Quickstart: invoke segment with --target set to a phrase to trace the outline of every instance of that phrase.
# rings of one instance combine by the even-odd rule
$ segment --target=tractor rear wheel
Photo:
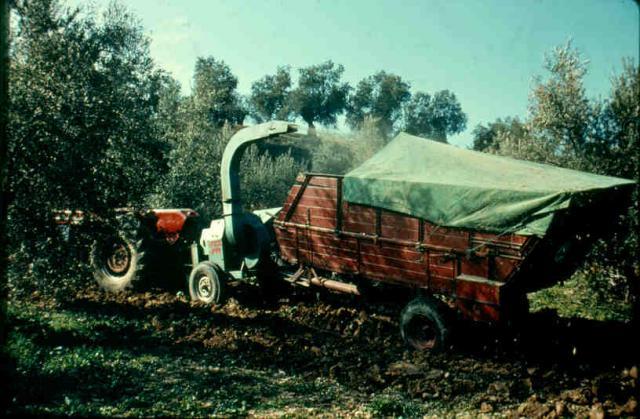
[[[94,276],[99,285],[107,291],[116,292],[121,291],[132,286],[134,282],[139,278],[139,274],[143,267],[142,259],[144,255],[142,248],[142,240],[137,240],[136,233],[126,229],[121,229],[118,231],[114,231],[95,241],[92,247],[90,257],[90,263],[93,269]]]
[[[402,338],[411,347],[417,350],[441,351],[447,346],[449,338],[449,328],[446,311],[438,301],[431,297],[419,297],[408,303],[403,310],[400,317],[400,326]]]
[[[209,262],[202,262],[193,268],[189,276],[188,283],[188,288],[192,301],[199,301],[208,304],[220,304],[224,301],[225,295],[225,282],[219,269]]]

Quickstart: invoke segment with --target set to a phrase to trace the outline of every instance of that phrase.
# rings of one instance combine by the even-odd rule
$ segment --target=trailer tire
[[[419,297],[409,302],[402,311],[400,318],[400,325],[401,335],[406,344],[417,350],[441,351],[447,346],[449,339],[449,330],[447,314],[443,305],[433,298],[429,297]]]
[[[142,248],[143,240],[138,237],[137,224],[136,220],[121,221],[121,228],[106,234],[100,239],[94,241],[90,254],[90,264],[93,270],[94,277],[99,285],[108,292],[119,292],[131,287],[135,281],[139,279],[142,270],[144,266],[143,262],[144,252]]]
[[[193,268],[189,276],[188,283],[189,293],[192,301],[198,301],[207,304],[220,304],[224,302],[225,296],[225,282],[221,271],[213,264],[209,262],[202,262]]]

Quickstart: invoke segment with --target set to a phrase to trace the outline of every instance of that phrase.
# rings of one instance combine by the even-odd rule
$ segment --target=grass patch
[[[412,400],[408,400],[404,397],[398,394],[383,394],[374,396],[368,404],[366,410],[370,412],[374,417],[414,418],[415,417],[421,417],[424,412],[424,409],[422,405]]]
[[[575,317],[600,321],[608,321],[612,320],[626,322],[631,319],[632,311],[632,305],[616,292],[609,292],[605,289],[598,291],[590,282],[589,276],[584,272],[578,272],[568,280],[561,284],[529,294],[530,307],[532,312],[550,309],[557,311],[559,316],[568,318]]]

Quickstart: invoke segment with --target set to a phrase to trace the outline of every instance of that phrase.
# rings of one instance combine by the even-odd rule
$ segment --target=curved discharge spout
[[[240,130],[232,136],[224,151],[221,166],[221,182],[223,215],[225,219],[225,237],[228,243],[241,251],[248,247],[253,247],[251,243],[245,243],[246,235],[244,231],[245,221],[244,213],[240,196],[240,179],[239,168],[242,155],[245,149],[252,143],[264,139],[282,134],[296,132],[297,126],[285,121],[273,121],[244,128]]]

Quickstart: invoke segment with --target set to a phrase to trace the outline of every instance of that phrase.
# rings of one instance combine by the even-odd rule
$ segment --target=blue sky
[[[466,131],[450,138],[450,142],[466,147],[472,140],[471,131],[478,124],[509,116],[526,117],[529,93],[534,75],[543,75],[543,54],[570,39],[589,61],[589,71],[585,85],[590,98],[608,95],[611,75],[620,70],[622,57],[631,57],[637,64],[639,51],[639,8],[633,0],[395,0],[260,0],[121,0],[124,4],[138,16],[152,39],[151,52],[158,64],[183,84],[183,92],[189,93],[195,57],[211,55],[226,62],[238,78],[240,93],[248,93],[253,80],[274,72],[278,65],[290,65],[293,70],[330,59],[345,66],[345,80],[354,85],[361,79],[380,70],[396,73],[411,83],[413,91],[435,92],[447,88],[456,94],[469,119]],[[68,4],[92,4],[81,0],[71,0]],[[108,0],[93,0],[99,8]]]

